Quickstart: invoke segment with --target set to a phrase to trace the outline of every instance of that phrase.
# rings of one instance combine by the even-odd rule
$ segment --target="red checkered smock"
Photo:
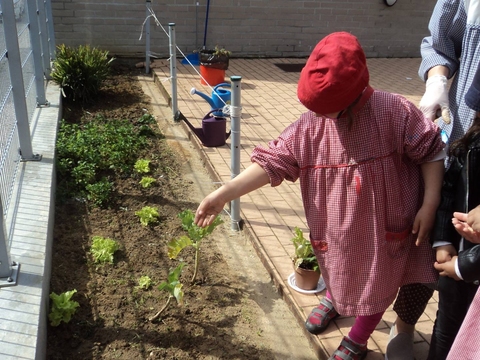
[[[400,285],[417,282],[435,282],[437,274],[433,267],[434,254],[428,241],[419,247],[415,246],[416,237],[411,232],[415,216],[421,204],[423,193],[421,170],[418,165],[431,160],[444,146],[436,125],[424,118],[421,112],[410,102],[401,96],[374,90],[368,87],[354,110],[355,118],[352,128],[348,131],[345,118],[337,119],[316,117],[312,112],[305,113],[295,122],[285,129],[277,139],[269,143],[269,148],[256,147],[250,159],[258,164],[269,174],[271,186],[278,186],[283,180],[296,181],[299,177],[304,207],[312,241],[326,285],[332,296],[335,308],[340,314],[350,316],[369,315],[384,311],[393,302]]]
[[[447,358],[447,360],[476,360],[480,359],[480,293],[478,289],[477,292],[470,306],[466,316],[455,339]]]

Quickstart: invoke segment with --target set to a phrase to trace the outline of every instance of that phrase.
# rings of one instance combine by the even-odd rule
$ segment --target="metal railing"
[[[55,51],[55,46],[51,0],[0,0],[0,215],[0,246],[0,287],[15,285],[20,265],[10,260],[9,251],[11,240],[9,231],[15,218],[11,213],[10,203],[18,181],[17,177],[19,166],[22,161],[40,161],[43,156],[34,153],[32,146],[30,125],[36,109],[43,106],[49,106],[45,93],[47,80],[50,78],[51,64]]]

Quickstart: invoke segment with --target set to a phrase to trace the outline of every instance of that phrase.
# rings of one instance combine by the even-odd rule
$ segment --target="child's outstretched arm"
[[[467,214],[466,213],[454,212],[452,222],[456,229],[459,234],[463,237],[471,242],[476,243],[480,243],[480,205],[473,209]]]
[[[425,189],[424,197],[422,206],[416,215],[412,231],[413,234],[418,234],[417,236],[416,245],[419,246],[423,241],[428,240],[434,223],[436,211],[440,203],[441,195],[441,189],[444,171],[444,160],[439,160],[421,164],[421,168]]]
[[[195,216],[195,224],[201,227],[204,227],[210,225],[218,214],[222,211],[226,203],[238,198],[269,183],[270,181],[269,176],[261,166],[256,163],[253,163],[237,176],[210,194],[206,196],[197,209]]]

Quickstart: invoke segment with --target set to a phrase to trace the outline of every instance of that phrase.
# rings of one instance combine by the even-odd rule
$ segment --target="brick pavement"
[[[288,277],[293,271],[290,257],[293,252],[291,241],[295,225],[308,233],[298,183],[285,182],[277,188],[266,186],[241,198],[240,203],[242,218],[245,222],[245,230],[255,247],[260,258],[271,275],[273,281],[303,328],[304,319],[324,295],[324,291],[314,295],[306,295],[293,290],[288,284]],[[241,170],[250,164],[249,155],[256,145],[263,144],[274,138],[289,124],[297,119],[305,109],[296,99],[296,88],[299,72],[284,72],[274,63],[301,64],[305,59],[231,59],[229,68],[226,73],[226,82],[233,74],[241,77]],[[368,59],[371,85],[375,88],[401,94],[417,104],[423,94],[424,85],[417,75],[420,59],[415,58],[399,59]],[[192,87],[210,96],[213,89],[200,83],[199,68],[177,62],[177,98],[178,110],[197,127],[201,127],[201,119],[210,109],[209,104],[199,96],[189,94]],[[193,134],[191,140],[202,155],[215,181],[224,182],[230,179],[231,152],[229,140],[225,146],[214,148],[204,148]],[[337,347],[343,336],[347,334],[353,322],[353,317],[339,317],[326,332],[318,336],[312,336],[305,331],[320,359],[326,359]],[[414,339],[414,348],[416,360],[426,359],[438,299],[436,292],[418,323]],[[396,316],[390,307],[370,338],[368,360],[383,359],[390,328]],[[156,60],[152,65],[155,80],[167,99],[171,99],[170,65],[167,60]]]

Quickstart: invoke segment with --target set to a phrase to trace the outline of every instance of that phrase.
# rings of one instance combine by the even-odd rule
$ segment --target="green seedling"
[[[144,173],[146,174],[150,172],[150,162],[152,161],[145,159],[141,159],[137,160],[134,166],[135,171],[136,171],[139,173]]]
[[[158,222],[159,214],[157,209],[149,206],[145,206],[140,210],[135,212],[135,216],[136,214],[140,219],[141,224],[145,226]]]
[[[156,320],[170,304],[172,299],[175,298],[178,305],[183,305],[183,298],[184,294],[182,289],[183,285],[179,280],[183,267],[187,264],[181,263],[175,268],[170,270],[166,282],[162,282],[157,288],[161,291],[165,291],[169,293],[169,296],[165,304],[162,309],[148,320],[152,321]]]
[[[203,228],[197,226],[194,222],[194,213],[190,210],[186,210],[177,215],[182,221],[182,228],[188,232],[188,236],[184,235],[177,239],[173,239],[167,244],[168,248],[168,255],[170,259],[175,259],[183,249],[189,246],[193,246],[195,250],[195,264],[194,273],[190,283],[194,283],[198,272],[199,262],[199,253],[201,240],[213,232],[214,229],[224,221],[218,216],[217,216],[212,224]]]
[[[152,281],[150,277],[148,276],[141,276],[139,280],[138,281],[138,287],[142,289],[147,290],[151,287],[152,283]]]
[[[119,250],[119,246],[117,242],[109,238],[104,238],[100,236],[93,236],[92,241],[92,245],[90,251],[94,259],[94,263],[113,263],[114,259],[114,253]]]
[[[153,185],[156,181],[156,179],[152,177],[142,177],[141,181],[138,183],[144,188],[148,188]]]
[[[77,308],[79,307],[79,303],[75,301],[71,300],[71,297],[78,291],[74,290],[64,292],[58,295],[54,292],[50,293],[50,298],[52,301],[51,311],[48,316],[51,326],[58,326],[62,321],[67,323],[71,320],[71,316],[75,313]]]
[[[319,267],[318,262],[316,257],[310,240],[305,238],[301,229],[295,226],[295,236],[291,240],[294,246],[295,250],[294,255],[292,259],[296,267],[303,267],[301,268],[317,271],[319,271]]]

